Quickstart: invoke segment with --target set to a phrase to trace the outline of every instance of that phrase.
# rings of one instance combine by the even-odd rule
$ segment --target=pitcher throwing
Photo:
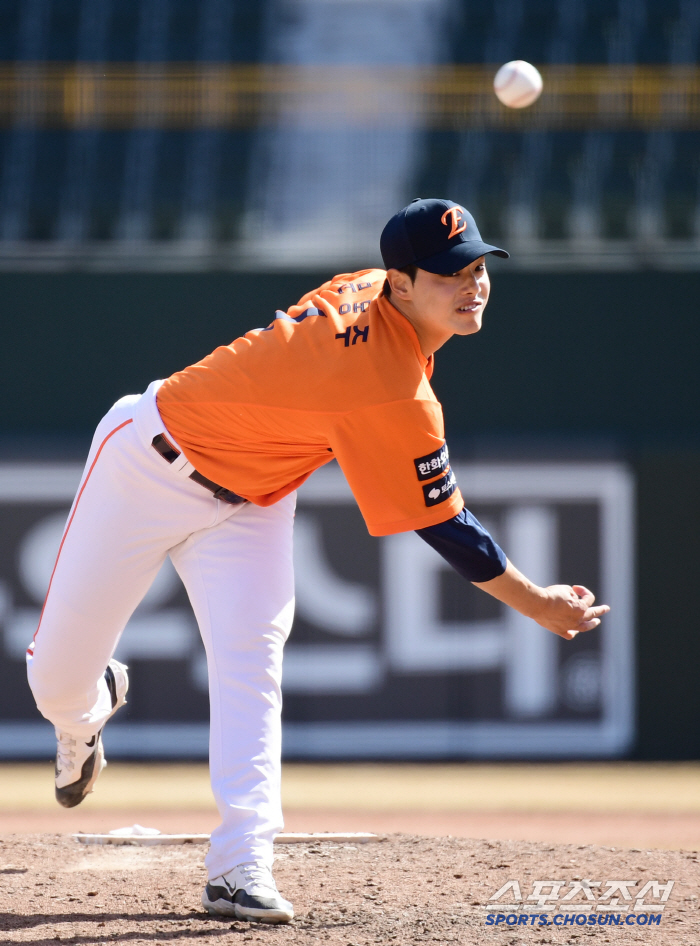
[[[607,609],[582,585],[538,587],[519,572],[465,506],[449,462],[441,407],[430,386],[434,353],[453,336],[479,332],[490,288],[484,257],[507,252],[483,242],[472,216],[462,206],[446,200],[418,199],[396,214],[381,233],[384,268],[336,276],[263,328],[255,329],[164,381],[154,381],[144,394],[121,398],[99,424],[63,536],[37,632],[28,652],[28,676],[39,710],[57,728],[56,797],[65,808],[77,805],[92,791],[104,762],[101,735],[105,723],[125,701],[128,687],[127,669],[112,657],[124,627],[169,554],[186,587],[207,652],[210,703],[210,766],[213,791],[221,817],[206,859],[209,879],[201,900],[208,912],[273,923],[292,920],[293,906],[279,895],[272,874],[273,840],[283,827],[280,796],[282,650],[292,624],[294,601],[292,548],[295,490],[317,469],[335,457],[345,474],[371,534],[380,536],[414,530],[468,580],[566,640],[597,625]]]

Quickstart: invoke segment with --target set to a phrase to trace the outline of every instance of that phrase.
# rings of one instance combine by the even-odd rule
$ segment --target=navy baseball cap
[[[410,264],[432,273],[446,275],[459,271],[480,257],[490,253],[505,258],[510,257],[506,251],[483,241],[472,215],[462,206],[450,200],[417,198],[391,218],[384,228],[380,240],[380,248],[385,267],[400,269]]]

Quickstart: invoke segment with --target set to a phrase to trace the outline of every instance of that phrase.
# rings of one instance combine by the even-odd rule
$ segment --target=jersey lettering
[[[339,312],[342,316],[343,315],[350,313],[352,308],[351,304],[342,304],[339,308]]]
[[[367,301],[359,302],[354,303],[353,308],[353,312],[355,313],[359,312],[363,312],[370,307],[371,302]]]
[[[449,467],[449,454],[447,446],[444,442],[441,447],[433,453],[416,459],[415,458],[414,463],[419,481],[430,479],[446,471]]]
[[[352,345],[356,344],[359,338],[361,338],[363,342],[367,342],[368,338],[369,325],[368,325],[361,329],[356,326],[348,326],[345,332],[336,334],[335,339],[344,339],[344,347],[349,347],[351,343],[351,328],[355,334],[352,337]]]
[[[349,290],[353,293],[359,292],[370,288],[374,284],[371,282],[359,282],[355,284],[351,282],[343,284],[337,288],[337,292],[341,294]]]
[[[443,477],[436,481],[427,484],[422,487],[424,495],[425,505],[429,508],[445,501],[457,490],[457,484],[455,475],[453,471],[448,470]]]

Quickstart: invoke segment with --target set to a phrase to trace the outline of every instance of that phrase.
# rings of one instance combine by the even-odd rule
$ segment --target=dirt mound
[[[379,843],[278,846],[275,873],[281,892],[294,903],[298,916],[288,927],[272,927],[207,917],[200,909],[200,894],[205,881],[202,846],[154,847],[87,847],[61,835],[15,835],[0,841],[0,929],[3,943],[32,943],[48,946],[59,940],[76,944],[185,942],[278,943],[364,946],[377,943],[402,945],[427,942],[469,944],[575,943],[591,936],[601,942],[641,943],[653,936],[665,946],[695,946],[700,940],[700,913],[697,900],[700,869],[695,852],[618,850],[600,847],[392,835]],[[665,894],[652,886],[635,910],[635,899],[650,880],[664,884],[675,881],[657,928],[650,929],[645,905],[658,905]],[[522,903],[531,895],[556,896],[539,908],[535,900],[527,910],[516,903],[519,892]],[[628,883],[614,898],[606,885],[612,880]],[[508,881],[516,881],[495,905],[488,902]],[[575,881],[600,882],[587,895]],[[564,882],[554,894],[552,885],[536,886],[535,881]],[[610,910],[601,912],[599,901],[606,890]],[[564,898],[578,889],[567,903]]]

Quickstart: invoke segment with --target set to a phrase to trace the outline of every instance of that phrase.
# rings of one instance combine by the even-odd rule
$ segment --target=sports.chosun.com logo
[[[537,928],[557,926],[603,927],[660,926],[664,910],[675,882],[671,880],[666,881],[650,880],[642,884],[634,880],[577,880],[568,882],[556,880],[534,880],[529,896],[523,897],[519,880],[509,880],[489,898],[485,925],[506,928]]]

